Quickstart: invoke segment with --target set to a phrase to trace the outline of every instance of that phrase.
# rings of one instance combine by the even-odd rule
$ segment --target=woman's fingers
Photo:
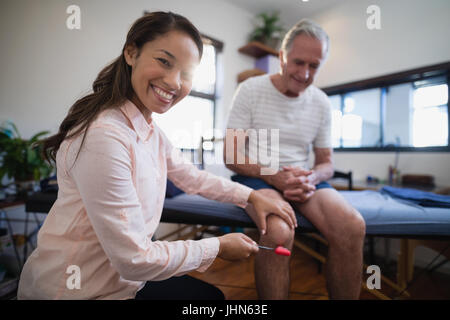
[[[285,203],[283,203],[278,207],[278,211],[276,214],[281,218],[293,229],[295,228],[296,224],[295,220],[291,214],[290,216],[289,210],[286,206]],[[290,206],[288,203],[287,206]]]
[[[257,225],[260,230],[261,234],[264,235],[265,235],[266,231],[266,215],[258,215],[257,219],[258,221]]]
[[[257,243],[251,239],[251,238],[246,235],[242,233],[240,233],[242,241],[247,249],[248,250],[246,250],[248,254],[247,257],[254,253],[258,252],[259,249]]]
[[[218,256],[223,259],[228,260],[239,260],[247,258],[252,254],[258,252],[259,249],[256,243],[252,239],[245,235],[241,233],[230,233],[223,236],[218,237],[220,245],[219,250]]]
[[[258,244],[252,239],[248,236],[242,233],[241,232],[242,239],[247,243],[250,245],[250,250],[253,252],[257,252],[259,248],[258,249]]]
[[[267,216],[271,214],[277,215],[282,219],[293,229],[294,229],[298,226],[296,216],[294,211],[290,204],[283,199],[279,197],[271,197],[259,191],[253,191],[253,196],[251,201],[255,209],[255,215],[252,214],[252,218],[255,223],[263,236],[267,230]]]
[[[286,203],[288,204],[285,204],[285,209],[287,212],[287,213],[291,218],[296,228],[298,226],[296,214],[295,216],[295,212],[290,204]]]

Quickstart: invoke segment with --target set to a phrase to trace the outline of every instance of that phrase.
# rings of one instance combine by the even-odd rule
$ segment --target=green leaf
[[[32,137],[31,137],[29,141],[32,143],[33,143],[39,140],[39,136],[40,137],[49,133],[49,131],[43,131],[41,132],[40,132],[36,134]]]
[[[48,177],[53,170],[52,166],[46,162],[42,156],[42,145],[39,144],[41,137],[49,133],[48,131],[42,131],[34,135],[28,140],[22,139],[18,130],[14,123],[8,121],[6,125],[2,125],[0,132],[0,179],[6,175],[7,177],[16,179],[16,181],[33,179],[38,180],[43,177]],[[8,134],[9,131],[11,135]]]
[[[278,10],[271,13],[263,12],[257,15],[257,19],[261,20],[262,25],[255,28],[250,35],[250,41],[259,41],[264,42],[273,38],[275,33],[280,32],[285,30],[279,23],[280,19]]]
[[[6,121],[6,123],[8,126],[12,128],[12,132],[14,137],[22,138],[21,137],[19,131],[15,124],[11,121]],[[7,130],[8,130],[8,128],[4,128]]]

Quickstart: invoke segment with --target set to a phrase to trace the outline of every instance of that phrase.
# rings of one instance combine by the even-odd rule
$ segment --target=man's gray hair
[[[283,40],[281,45],[281,49],[285,56],[291,47],[294,40],[298,35],[305,34],[321,41],[324,49],[325,57],[327,57],[329,49],[329,38],[327,34],[319,25],[312,21],[308,19],[302,19],[287,32]]]

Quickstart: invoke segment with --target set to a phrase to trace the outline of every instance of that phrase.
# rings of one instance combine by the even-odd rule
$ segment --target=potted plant
[[[0,183],[5,175],[14,180],[16,187],[16,192],[19,196],[26,192],[31,188],[33,188],[34,182],[38,181],[42,178],[48,177],[52,173],[53,168],[50,164],[46,162],[42,156],[42,147],[39,138],[49,133],[48,131],[43,131],[36,134],[28,140],[22,138],[17,128],[14,123],[8,121],[0,126]]]
[[[278,45],[281,38],[281,34],[284,30],[283,26],[281,26],[279,22],[280,20],[278,12],[268,13],[263,12],[256,16],[257,22],[256,27],[250,35],[249,41],[256,41],[261,42],[274,49],[278,49]]]

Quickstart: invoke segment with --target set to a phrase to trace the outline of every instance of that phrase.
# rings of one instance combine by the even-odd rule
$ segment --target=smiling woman
[[[203,44],[198,30],[184,17],[171,13],[150,13],[137,20],[129,30],[121,55],[100,72],[93,84],[93,93],[82,98],[74,104],[60,126],[58,133],[45,141],[44,148],[49,159],[55,160],[58,149],[63,140],[73,137],[87,130],[95,118],[103,111],[107,109],[113,109],[124,103],[127,99],[133,101],[140,110],[151,114],[151,110],[146,111],[140,99],[149,95],[142,92],[147,91],[150,84],[145,78],[155,65],[160,64],[160,73],[165,67],[165,71],[170,77],[175,75],[174,68],[168,65],[174,62],[168,60],[175,58],[161,51],[161,45],[171,44],[167,37],[172,34],[176,34],[177,39],[183,39],[182,44],[188,44],[188,48],[184,49],[179,47],[175,50],[180,50],[179,54],[185,50],[192,50],[190,57],[195,56],[186,68],[190,68],[192,64],[198,63],[203,53]],[[141,54],[143,54],[142,67],[137,68],[137,63]],[[180,67],[177,63],[175,71],[180,72]],[[157,42],[157,46],[151,45],[153,41]],[[137,80],[145,82],[139,84]],[[141,92],[136,95],[136,91]]]
[[[25,263],[19,283],[18,299],[223,299],[223,294],[216,288],[188,276],[179,277],[195,270],[205,271],[218,256],[229,261],[243,259],[258,251],[256,243],[244,234],[236,233],[194,241],[151,241],[160,221],[168,179],[185,192],[224,202],[230,202],[242,207],[252,204],[257,212],[256,219],[264,221],[269,214],[279,215],[288,222],[295,218],[293,210],[282,205],[281,201],[267,199],[261,192],[198,169],[190,163],[186,163],[152,119],[153,113],[163,114],[185,97],[191,91],[193,70],[200,63],[203,47],[200,33],[185,17],[169,12],[153,12],[137,20],[130,29],[121,56],[101,71],[93,85],[93,93],[77,101],[63,121],[57,134],[47,139],[44,144],[48,156],[56,160],[58,187],[58,197],[39,232],[37,247]],[[66,270],[68,266],[75,266],[81,280],[73,286]]]
[[[131,81],[134,91],[133,96],[131,100],[149,120],[152,112],[159,113],[163,113],[167,111],[175,104],[186,96],[190,91],[192,87],[192,81],[193,71],[200,61],[200,52],[195,42],[183,32],[174,30],[150,42],[147,42],[139,51],[134,44],[128,45],[124,51],[125,60],[132,69]]]
[[[188,96],[180,102],[177,108],[171,108],[165,115],[154,113],[153,118],[158,125],[166,134],[173,145],[185,151],[189,150],[191,152],[199,147],[202,137],[209,137],[217,134],[221,131],[214,129],[217,94],[217,87],[216,83],[220,57],[223,43],[202,34],[203,46],[203,54],[199,65],[196,69],[192,81],[192,89]]]

